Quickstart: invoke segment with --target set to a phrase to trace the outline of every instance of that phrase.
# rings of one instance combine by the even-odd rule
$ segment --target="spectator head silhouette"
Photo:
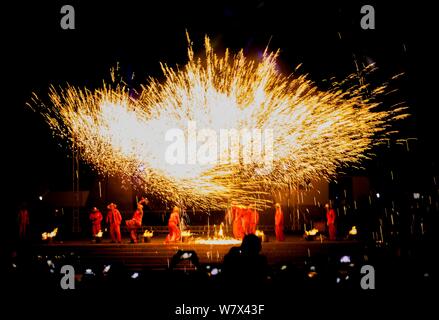
[[[253,234],[247,234],[243,239],[241,246],[241,250],[243,254],[250,255],[258,255],[262,248],[261,242],[260,238]]]

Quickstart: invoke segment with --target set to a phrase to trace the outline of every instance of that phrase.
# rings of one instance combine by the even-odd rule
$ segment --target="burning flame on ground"
[[[356,226],[353,226],[349,232],[349,235],[357,235],[358,231],[357,232]]]
[[[42,233],[42,240],[48,240],[52,239],[57,235],[58,229],[59,228],[55,228],[52,232],[46,232]]]
[[[314,228],[310,230],[309,231],[305,230],[305,234],[308,236],[315,236],[319,231],[318,229]]]
[[[241,244],[242,241],[231,237],[226,237],[224,234],[223,225],[225,224],[221,223],[220,226],[219,231],[214,233],[215,234],[214,238],[205,239],[201,238],[195,239],[195,243],[198,244],[222,245],[228,245]]]
[[[264,232],[261,230],[256,230],[255,235],[259,237],[264,237]]]
[[[143,233],[143,237],[153,237],[153,231],[151,231],[145,230],[144,235]]]
[[[188,237],[192,236],[192,234],[190,230],[186,230],[181,232],[181,237]]]
[[[241,244],[241,242],[243,241],[232,238],[214,239],[203,239],[199,238],[201,239],[196,239],[195,242],[197,244],[219,245],[230,245]]]

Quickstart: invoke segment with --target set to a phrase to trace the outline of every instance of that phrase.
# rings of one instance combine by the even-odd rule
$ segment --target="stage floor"
[[[173,255],[179,250],[194,250],[197,254],[201,264],[219,264],[223,262],[224,255],[234,246],[239,246],[239,244],[199,244],[191,242],[185,243],[164,244],[164,237],[155,237],[148,243],[130,244],[127,238],[120,244],[111,243],[107,238],[100,243],[93,243],[89,241],[75,241],[55,242],[47,244],[33,244],[33,252],[44,255],[65,255],[73,252],[81,257],[81,261],[92,264],[102,264],[120,262],[132,270],[141,270],[147,268],[153,270],[166,270]],[[361,254],[364,246],[361,242],[344,240],[336,241],[321,240],[308,241],[298,236],[287,236],[284,242],[272,240],[262,243],[262,254],[266,256],[270,265],[285,264],[290,263],[301,264],[310,257],[320,258],[331,257],[337,258],[346,255],[352,256]]]

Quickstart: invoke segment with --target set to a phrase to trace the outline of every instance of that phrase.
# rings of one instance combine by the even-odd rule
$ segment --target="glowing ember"
[[[51,232],[46,232],[42,233],[42,240],[50,240],[54,238],[57,234],[58,230],[58,228],[56,228]]]
[[[349,232],[349,235],[357,235],[358,231],[357,232],[356,226],[353,226]]]
[[[305,234],[308,236],[315,236],[319,231],[318,229],[314,228],[308,231],[305,230]]]
[[[391,122],[405,117],[402,106],[385,111],[377,109],[376,97],[385,92],[384,86],[374,89],[367,85],[352,84],[357,78],[356,73],[340,83],[334,82],[326,92],[321,90],[303,75],[282,75],[277,64],[278,52],[270,53],[265,51],[261,60],[251,60],[241,51],[233,56],[227,49],[222,58],[215,53],[209,39],[205,38],[205,57],[196,58],[190,44],[188,50],[188,63],[183,67],[174,69],[162,64],[164,82],[150,79],[140,92],[133,95],[123,83],[115,84],[114,71],[111,76],[114,83],[97,90],[81,89],[70,86],[60,89],[50,88],[51,105],[47,106],[35,99],[31,107],[42,106],[40,111],[55,134],[69,141],[72,147],[80,151],[82,158],[100,173],[121,176],[126,183],[136,182],[150,194],[170,203],[196,208],[225,209],[230,198],[242,203],[254,203],[257,208],[267,205],[265,194],[291,187],[297,188],[315,177],[332,178],[340,167],[350,165],[359,166],[371,153],[371,148],[391,132]],[[169,163],[170,144],[169,131],[180,133],[185,145],[182,151],[183,163]],[[232,154],[228,148],[218,148],[221,130],[228,130],[227,142],[232,145],[237,137],[238,154]],[[273,136],[265,135],[261,146],[261,137],[245,133],[256,132],[272,132]],[[246,158],[250,150],[253,154],[257,151],[258,157]],[[206,135],[207,131],[215,133],[213,140]],[[209,160],[200,163],[200,159]]]
[[[188,237],[192,236],[192,234],[190,230],[186,230],[181,232],[181,237]]]
[[[260,238],[262,242],[266,242],[264,241],[266,240],[264,232],[261,230],[256,230],[255,233],[256,236]]]
[[[144,235],[143,233],[143,237],[153,237],[153,231],[151,231],[145,230]]]
[[[255,235],[259,237],[264,237],[264,232],[260,230],[256,230]]]

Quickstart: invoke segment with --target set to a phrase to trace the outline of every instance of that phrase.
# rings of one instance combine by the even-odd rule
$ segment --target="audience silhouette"
[[[268,267],[267,258],[263,255],[260,254],[262,247],[260,238],[253,234],[247,234],[244,238],[240,247],[232,247],[228,253],[224,256],[224,276],[227,283],[238,286],[241,284],[247,286],[260,285],[265,283],[268,275]]]

